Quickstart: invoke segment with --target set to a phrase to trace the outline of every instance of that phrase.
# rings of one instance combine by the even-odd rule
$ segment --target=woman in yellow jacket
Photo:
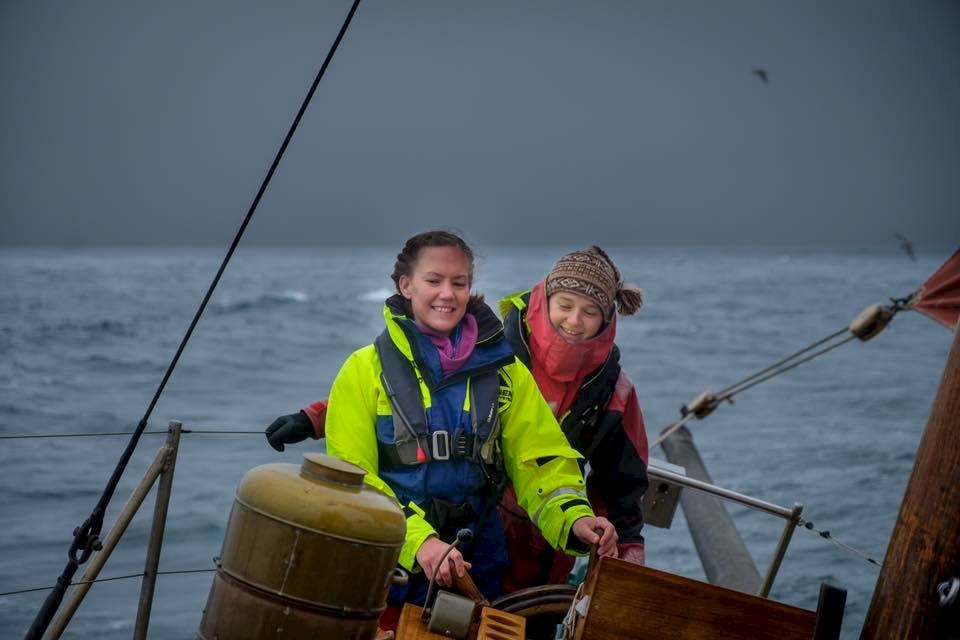
[[[325,424],[328,452],[365,468],[367,483],[396,498],[407,516],[406,538],[398,561],[412,573],[408,586],[391,588],[390,601],[394,606],[406,601],[422,603],[427,591],[427,577],[435,574],[440,585],[452,585],[454,572],[461,577],[468,568],[481,591],[491,599],[500,594],[507,559],[500,519],[491,511],[506,480],[514,486],[519,503],[554,547],[573,554],[583,554],[595,543],[601,555],[616,556],[617,535],[610,521],[596,517],[586,497],[577,454],[569,445],[526,367],[515,361],[499,320],[479,296],[471,296],[473,253],[460,237],[443,231],[431,231],[410,238],[398,256],[392,276],[397,292],[385,302],[385,330],[375,342],[354,352],[343,365],[332,386]],[[474,542],[448,550],[460,528],[472,529]]]

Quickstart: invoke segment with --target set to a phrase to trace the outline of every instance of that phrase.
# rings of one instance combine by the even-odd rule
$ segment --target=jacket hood
[[[531,291],[526,319],[530,332],[529,341],[535,377],[539,383],[545,378],[566,383],[575,382],[578,383],[604,363],[613,347],[616,331],[616,315],[607,323],[596,336],[582,342],[574,344],[568,343],[550,323],[548,303],[545,293],[544,281],[539,281]]]

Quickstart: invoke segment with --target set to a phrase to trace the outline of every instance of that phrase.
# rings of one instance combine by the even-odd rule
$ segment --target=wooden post
[[[960,601],[941,608],[937,591],[938,585],[960,574],[960,332],[955,332],[953,343],[927,425],[921,440],[912,472],[861,635],[861,640],[902,638],[907,639],[925,638],[938,639],[960,637]]]
[[[172,485],[182,426],[180,421],[170,421],[166,445],[170,449],[165,466],[160,476],[155,502],[154,517],[150,532],[150,538],[142,583],[139,605],[133,635],[134,640],[145,640],[147,636],[157,573],[167,517],[168,506],[172,491]]]
[[[838,640],[842,629],[842,621],[845,607],[847,591],[826,583],[822,583],[819,596],[813,640]]]
[[[58,613],[43,636],[43,640],[56,640],[61,637],[70,621],[124,533],[147,495],[166,464],[167,458],[171,451],[169,447],[163,446],[158,451],[151,465],[120,512],[115,523],[104,539],[102,549],[91,560],[82,578],[78,581],[69,601]]]

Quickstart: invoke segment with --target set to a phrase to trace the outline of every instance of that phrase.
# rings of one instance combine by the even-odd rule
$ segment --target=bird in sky
[[[753,68],[752,74],[760,78],[764,84],[768,84],[769,82],[768,74],[767,70],[759,67]]]
[[[902,249],[903,249],[912,261],[916,261],[916,257],[912,247],[912,243],[899,233],[895,231],[894,235],[899,241]]]

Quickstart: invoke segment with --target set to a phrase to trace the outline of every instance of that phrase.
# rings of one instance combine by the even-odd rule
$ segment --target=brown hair
[[[399,281],[401,276],[411,277],[421,250],[430,247],[454,247],[460,249],[468,259],[470,270],[469,274],[471,287],[473,282],[474,260],[474,253],[467,243],[459,235],[443,230],[432,230],[417,234],[408,239],[396,259],[391,277],[395,285],[396,291],[400,294]],[[473,294],[470,299],[471,303],[483,301],[483,295]]]

